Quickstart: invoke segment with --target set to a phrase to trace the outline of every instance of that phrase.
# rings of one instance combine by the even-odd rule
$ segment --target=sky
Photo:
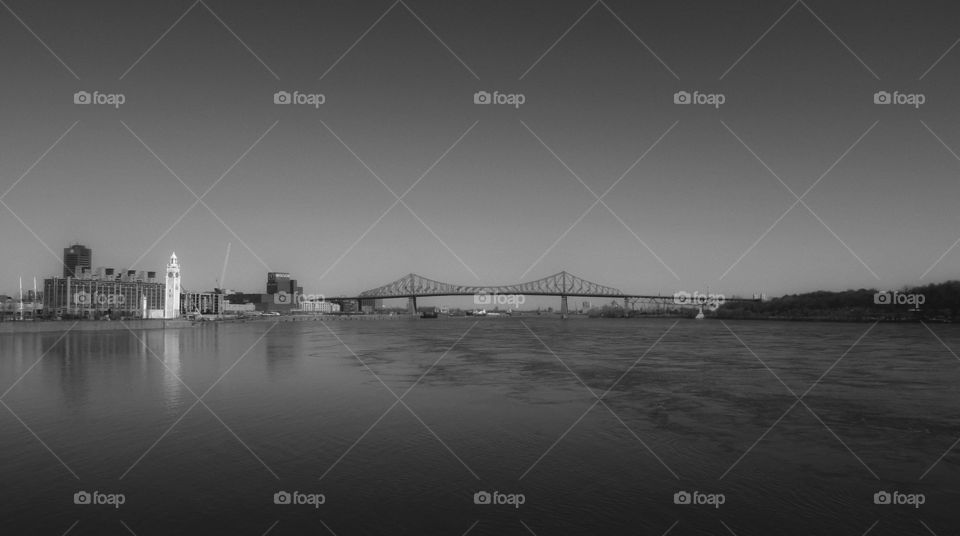
[[[8,0],[0,15],[0,292],[13,292],[20,274],[27,280],[59,274],[61,249],[77,242],[92,248],[95,266],[161,271],[173,250],[180,257],[185,288],[264,291],[267,270],[290,272],[310,294],[352,295],[414,272],[436,280],[469,285],[518,283],[564,271],[632,293],[651,294],[709,289],[729,295],[777,295],[821,289],[888,288],[960,278],[960,157],[960,107],[955,106],[960,68],[956,6],[946,2],[684,2],[485,2],[412,0],[372,2],[119,1],[90,3]],[[77,91],[123,95],[123,104],[74,104]],[[277,91],[324,96],[323,104],[274,104]],[[475,104],[477,91],[524,96],[521,104]],[[723,97],[722,105],[674,103],[678,91]],[[922,105],[874,103],[878,91],[923,97]]]

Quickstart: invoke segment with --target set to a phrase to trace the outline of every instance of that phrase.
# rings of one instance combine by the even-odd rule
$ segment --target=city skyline
[[[865,19],[881,26],[900,22],[903,10],[890,6],[864,9],[811,2],[729,9],[699,2],[683,13],[614,2],[514,9],[506,3],[457,11],[440,3],[386,4],[345,9],[328,6],[271,8],[242,3],[153,6],[132,26],[122,3],[101,20],[78,6],[62,8],[62,17],[46,17],[29,4],[10,4],[17,17],[0,17],[11,46],[0,57],[21,73],[0,91],[22,105],[5,110],[0,186],[6,208],[0,211],[0,242],[15,253],[0,266],[0,288],[10,289],[17,276],[45,276],[60,269],[51,253],[76,239],[110,255],[100,265],[138,261],[133,269],[161,266],[170,250],[191,260],[192,288],[256,288],[267,270],[295,272],[310,290],[350,294],[413,273],[461,284],[502,284],[531,280],[564,270],[632,292],[652,293],[711,287],[730,294],[786,294],[823,289],[892,288],[957,278],[959,169],[955,155],[960,139],[948,90],[956,82],[960,56],[949,52],[955,37],[931,9],[911,11],[908,20],[923,21],[922,40],[903,54],[922,30],[900,25],[897,35],[870,31]],[[925,95],[922,106],[874,104],[874,94],[883,91]],[[282,91],[325,95],[323,104],[276,105],[273,96]],[[722,106],[673,104],[680,91],[724,95]],[[522,105],[474,104],[480,91],[525,95]],[[75,92],[124,95],[122,105],[74,104]],[[333,8],[341,25],[324,32],[295,21],[318,21]],[[93,27],[105,37],[74,46]],[[485,38],[492,28],[506,36],[495,43]],[[511,13],[510,24],[496,14],[498,6]]]
[[[455,534],[477,536],[572,534],[796,534],[945,535],[960,525],[953,502],[960,473],[960,142],[960,3],[946,1],[710,0],[526,0],[93,1],[0,0],[0,418],[1,525],[17,534]]]

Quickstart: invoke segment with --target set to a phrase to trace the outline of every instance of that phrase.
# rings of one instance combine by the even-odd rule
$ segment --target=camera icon
[[[492,101],[490,92],[484,91],[479,91],[474,94],[473,100],[475,104],[490,104]]]
[[[479,491],[474,494],[474,504],[483,505],[491,504],[492,500],[491,493],[484,491]]]
[[[890,305],[892,298],[891,293],[887,292],[878,292],[874,294],[874,304],[881,305]]]
[[[881,105],[889,104],[892,102],[890,93],[886,91],[879,91],[874,94],[873,100],[875,104],[883,104]]]
[[[674,504],[683,505],[687,505],[691,504],[691,496],[689,492],[685,491],[681,491],[674,493],[673,498]]]
[[[475,305],[491,305],[493,299],[491,295],[486,292],[480,292],[474,295],[474,301]]]
[[[73,100],[74,104],[90,104],[92,101],[91,94],[86,91],[79,91],[73,94]]]
[[[280,291],[274,295],[274,303],[278,305],[288,305],[292,303],[291,297],[289,293],[285,291]]]
[[[73,497],[74,504],[81,505],[87,505],[91,504],[91,493],[84,491],[79,491],[74,494]]]
[[[679,91],[674,93],[673,100],[675,104],[691,104],[691,96],[689,92],[685,91]]]
[[[88,293],[84,291],[79,291],[74,296],[74,301],[76,305],[83,306],[90,305],[92,302],[92,296]]]
[[[291,104],[291,94],[286,91],[278,91],[273,95],[274,104]]]
[[[891,504],[891,494],[886,491],[881,491],[874,494],[873,498],[874,504],[881,505],[886,505]]]
[[[290,493],[285,491],[281,491],[274,494],[273,497],[274,504],[279,505],[288,505],[292,503],[292,497]]]
[[[687,304],[692,303],[692,297],[690,293],[685,291],[679,291],[674,294],[674,303],[679,305],[683,305]]]

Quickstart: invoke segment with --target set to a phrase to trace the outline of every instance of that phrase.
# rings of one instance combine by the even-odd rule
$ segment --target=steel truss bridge
[[[407,298],[409,311],[415,314],[417,310],[416,298],[451,296],[492,295],[559,296],[561,300],[561,315],[568,315],[568,297],[585,297],[622,299],[624,309],[634,308],[640,305],[657,305],[664,306],[668,304],[683,306],[685,304],[675,304],[675,296],[628,294],[616,288],[595,283],[564,271],[533,281],[511,285],[491,286],[477,286],[457,285],[434,280],[412,273],[385,285],[362,292],[357,297],[343,298],[333,298],[329,301],[337,302]],[[759,301],[759,299],[748,299],[726,298],[724,302],[737,301]],[[698,303],[690,303],[686,306],[698,306]]]

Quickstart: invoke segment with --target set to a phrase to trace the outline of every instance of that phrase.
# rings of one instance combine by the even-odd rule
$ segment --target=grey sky
[[[960,35],[947,21],[958,12],[950,3],[896,3],[762,2],[635,5],[613,0],[597,4],[574,26],[592,2],[392,2],[289,2],[282,9],[266,2],[99,2],[95,6],[9,0],[0,14],[0,195],[16,216],[0,205],[0,292],[14,290],[17,275],[44,277],[61,271],[53,254],[76,240],[93,248],[95,265],[123,268],[142,256],[137,269],[160,270],[173,249],[181,257],[186,287],[211,288],[219,276],[228,242],[232,244],[226,287],[261,290],[267,269],[292,272],[310,292],[354,293],[413,272],[448,282],[515,283],[564,270],[632,292],[654,293],[707,287],[732,294],[880,287],[956,278],[960,247],[936,262],[960,236],[960,160],[960,125],[955,104],[960,51],[945,53]],[[73,93],[80,90],[125,94],[123,106],[74,105]],[[272,103],[276,90],[325,94],[320,108]],[[473,104],[477,90],[525,94],[522,107]],[[873,104],[879,90],[925,94],[922,107]],[[724,94],[721,107],[673,104],[678,90]],[[823,175],[811,192],[752,247],[800,196]],[[227,171],[207,197],[179,221],[192,203]],[[602,193],[624,175],[608,195],[572,227]],[[406,196],[382,217],[400,195],[429,170]]]

